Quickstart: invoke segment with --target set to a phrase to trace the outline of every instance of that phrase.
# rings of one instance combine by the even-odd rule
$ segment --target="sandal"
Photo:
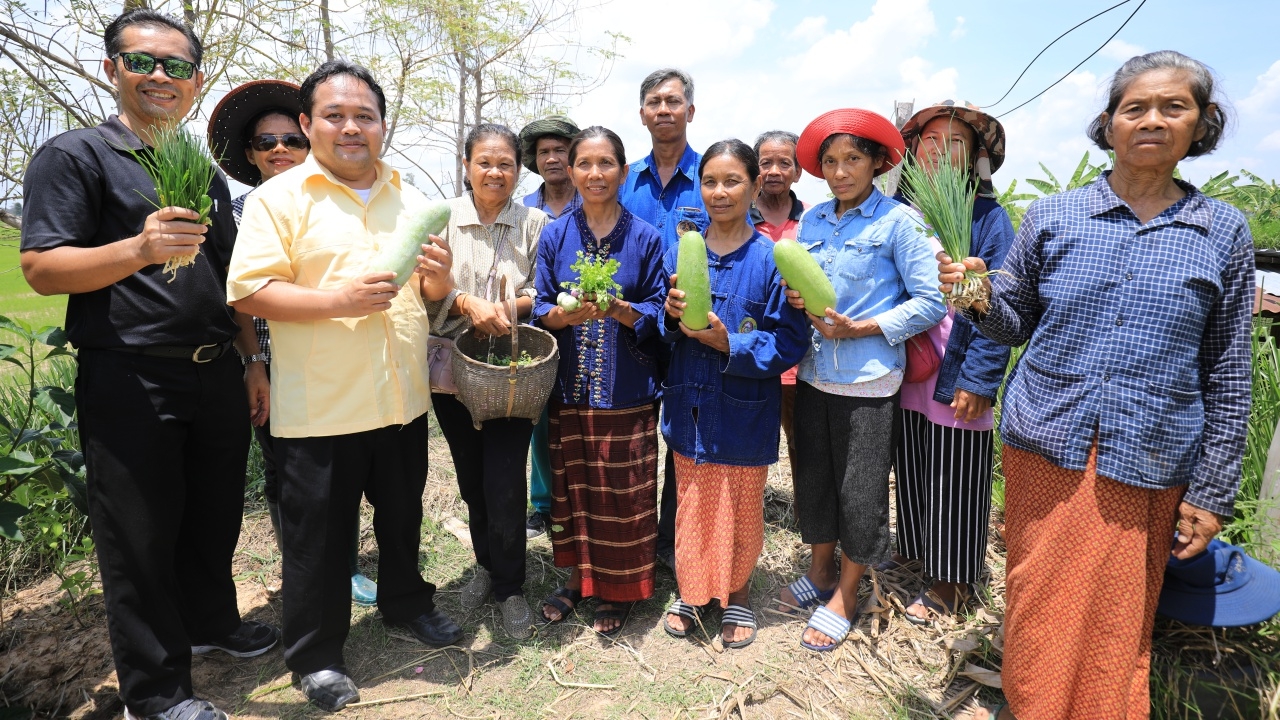
[[[929,615],[923,618],[915,616],[904,611],[904,615],[908,622],[918,626],[932,626],[939,618],[954,616],[959,609],[967,602],[971,595],[967,584],[960,584],[956,586],[955,596],[950,607],[931,589],[922,590],[908,605],[909,607],[918,603],[925,607]]]
[[[795,609],[783,612],[789,615],[798,615],[800,610],[807,609],[818,604],[827,602],[834,596],[835,588],[820,591],[806,575],[802,576],[787,586],[797,602],[795,606],[781,599],[781,597],[777,598],[777,603]]]
[[[819,607],[813,614],[808,623],[806,629],[812,628],[832,639],[833,643],[829,645],[813,645],[803,640],[803,632],[800,644],[807,649],[818,652],[830,652],[840,645],[849,633],[852,627],[852,622],[830,610],[824,605]]]
[[[596,623],[602,620],[617,620],[619,624],[609,631],[595,631],[600,635],[607,638],[613,638],[620,634],[626,623],[634,603],[630,602],[622,603],[613,603],[605,601],[602,605],[608,605],[607,609],[603,609],[598,605],[595,611],[593,619],[593,630]]]
[[[721,622],[722,634],[721,641],[724,648],[729,649],[743,648],[751,644],[756,639],[757,627],[753,611],[748,607],[734,604],[730,604],[724,611]],[[751,634],[743,640],[730,642],[724,640],[723,630],[726,625],[732,625],[751,628]]]
[[[561,614],[558,619],[553,620],[547,617],[544,609],[541,613],[543,622],[547,624],[555,624],[563,621],[572,613],[582,598],[580,590],[571,589],[566,586],[560,586],[552,594],[543,600],[543,607],[551,607]]]
[[[686,638],[693,627],[685,630],[678,630],[670,625],[666,616],[671,614],[675,614],[693,621],[695,625],[700,622],[701,608],[686,603],[678,597],[666,610],[663,617],[663,627],[666,633],[675,638]]]

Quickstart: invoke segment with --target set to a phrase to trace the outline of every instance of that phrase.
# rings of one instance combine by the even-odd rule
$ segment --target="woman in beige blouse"
[[[451,201],[451,218],[443,236],[453,250],[455,290],[441,301],[427,304],[433,335],[453,340],[468,332],[483,336],[502,336],[511,333],[510,306],[514,302],[519,318],[529,317],[535,293],[535,261],[539,236],[548,219],[543,212],[512,201],[522,161],[518,137],[505,125],[481,124],[470,130],[464,145],[466,194]],[[492,594],[502,611],[504,629],[514,638],[529,638],[534,618],[523,596],[525,557],[526,464],[533,424],[523,419],[489,419],[476,431],[469,411],[451,394],[432,392],[435,414],[451,451],[461,496],[469,508],[470,531],[478,567],[474,576],[461,590],[461,602],[466,609],[478,608]],[[505,277],[508,297],[499,297]]]

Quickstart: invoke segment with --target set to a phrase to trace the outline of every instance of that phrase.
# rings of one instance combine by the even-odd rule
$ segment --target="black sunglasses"
[[[112,59],[119,58],[123,60],[124,67],[129,71],[136,74],[149,75],[154,71],[157,63],[161,64],[166,75],[172,79],[183,80],[191,79],[195,73],[197,67],[196,63],[176,58],[157,58],[147,53],[139,52],[128,52],[115,55]]]
[[[279,143],[283,143],[286,148],[297,150],[309,149],[309,140],[305,135],[297,133],[287,133],[279,135],[264,133],[252,137],[249,144],[253,151],[265,152],[273,150]]]

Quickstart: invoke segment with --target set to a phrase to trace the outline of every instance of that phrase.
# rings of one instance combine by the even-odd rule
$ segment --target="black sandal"
[[[622,603],[614,603],[605,601],[604,605],[608,605],[609,609],[601,609],[598,605],[593,618],[593,630],[596,623],[602,620],[617,620],[619,624],[609,631],[595,631],[600,635],[607,638],[613,638],[620,634],[626,623],[634,603],[630,602]]]
[[[554,624],[565,620],[575,609],[582,599],[581,591],[571,589],[566,586],[560,586],[552,594],[543,600],[543,607],[550,606],[560,613],[560,618],[553,620],[548,618],[544,610],[540,611],[544,624]]]

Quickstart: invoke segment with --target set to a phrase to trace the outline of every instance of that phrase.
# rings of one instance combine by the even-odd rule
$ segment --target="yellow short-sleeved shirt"
[[[411,422],[430,409],[427,343],[429,324],[416,276],[401,289],[390,309],[361,318],[342,318],[302,322],[268,321],[272,340],[271,395],[271,430],[277,437],[310,437],[349,434]],[[402,218],[428,201],[414,187],[401,184],[398,172],[381,162],[366,205],[356,193],[320,166],[312,155],[303,164],[264,183],[247,197],[226,284],[229,303],[248,297],[272,281],[287,282],[310,288],[338,289],[363,274],[377,270],[366,266],[382,242],[387,241]]]

